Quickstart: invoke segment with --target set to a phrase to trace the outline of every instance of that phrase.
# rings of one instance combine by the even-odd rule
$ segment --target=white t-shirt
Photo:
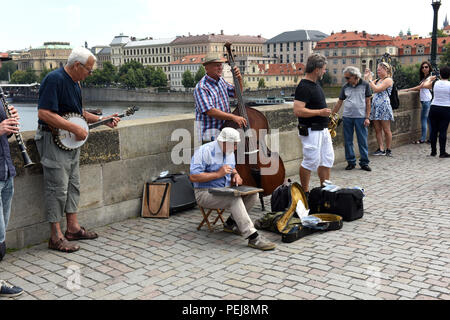
[[[430,90],[428,89],[422,88],[424,89],[420,89],[420,101],[425,101],[423,102],[431,101],[432,99],[432,95]]]
[[[434,94],[434,98],[431,104],[433,105],[450,107],[450,82],[445,80],[440,80],[435,83],[435,84],[433,88]]]

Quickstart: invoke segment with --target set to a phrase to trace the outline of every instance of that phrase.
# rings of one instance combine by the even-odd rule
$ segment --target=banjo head
[[[56,144],[61,148],[65,150],[72,150],[76,149],[80,147],[85,143],[88,138],[88,136],[83,140],[77,140],[75,135],[71,132],[63,129],[58,129],[58,135],[54,137]],[[82,115],[75,113],[70,113],[63,116],[63,118],[67,120],[80,126],[87,131],[89,136],[89,128],[87,122]]]

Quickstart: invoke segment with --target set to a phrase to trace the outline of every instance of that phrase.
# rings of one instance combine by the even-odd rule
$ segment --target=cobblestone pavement
[[[336,164],[332,171],[332,181],[341,186],[362,186],[366,190],[364,218],[356,221],[346,222],[341,230],[314,234],[289,244],[282,243],[279,235],[263,231],[262,233],[278,245],[274,251],[264,252],[247,247],[247,241],[240,237],[219,231],[211,233],[204,229],[197,231],[196,227],[201,220],[198,208],[175,215],[166,220],[134,219],[96,229],[100,236],[97,240],[81,243],[81,250],[71,255],[47,250],[46,243],[8,254],[0,265],[0,278],[22,287],[27,291],[17,299],[430,299],[450,299],[450,159],[429,158],[429,145],[408,145],[393,150],[394,157],[371,157],[372,173],[360,170],[344,171],[345,163]],[[254,220],[262,215],[258,204],[250,214]],[[311,186],[318,186],[318,179],[314,177]],[[270,208],[270,197],[266,197],[266,205]]]

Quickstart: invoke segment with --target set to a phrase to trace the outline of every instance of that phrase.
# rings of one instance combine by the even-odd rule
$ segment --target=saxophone
[[[336,114],[330,114],[329,116],[329,120],[328,129],[332,138],[335,138],[337,134],[336,129],[337,131],[337,128],[340,124],[342,121],[341,116],[340,118],[339,114],[335,113]]]

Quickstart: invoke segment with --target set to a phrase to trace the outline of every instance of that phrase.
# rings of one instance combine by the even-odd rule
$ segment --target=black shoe
[[[369,172],[373,170],[367,165],[362,165],[361,168],[362,170],[369,171]]]
[[[385,155],[389,157],[392,157],[392,151],[390,149],[386,149],[385,151]]]
[[[386,155],[386,151],[383,151],[379,149],[378,149],[371,155],[376,156],[384,156]]]
[[[437,155],[436,151],[432,151],[430,154],[430,156],[434,157],[435,156]]]
[[[347,170],[351,170],[355,168],[355,164],[348,164],[346,168],[344,169]]]
[[[438,157],[441,158],[450,158],[450,154],[449,154],[445,152],[445,153],[442,154]]]

